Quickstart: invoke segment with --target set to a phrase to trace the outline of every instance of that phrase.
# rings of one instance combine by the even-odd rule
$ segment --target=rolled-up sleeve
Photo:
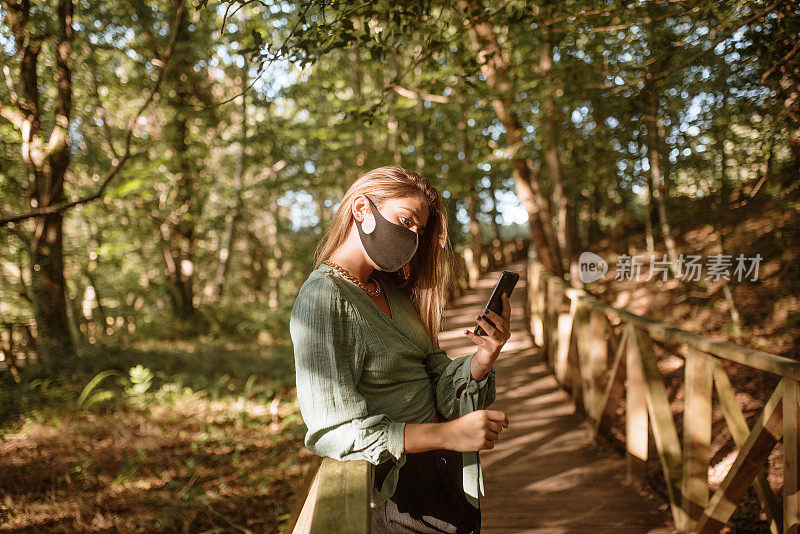
[[[302,417],[308,429],[305,439],[305,446],[315,454],[341,460],[366,460],[375,465],[391,458],[398,463],[404,458],[404,442],[405,422],[392,421],[385,414],[368,414],[366,400],[356,389],[364,359],[361,346],[352,329],[345,322],[354,320],[353,311],[332,280],[323,277],[308,282],[302,289],[293,307],[290,319],[290,333],[294,348],[297,394]]]
[[[444,349],[439,348],[430,350],[425,361],[427,371],[432,381],[435,394],[437,409],[448,421],[459,417],[460,396],[465,395],[473,395],[473,401],[470,405],[483,410],[495,401],[495,371],[494,367],[480,381],[475,381],[471,375],[471,363],[474,353],[451,360]],[[471,383],[475,383],[474,387],[467,387]]]

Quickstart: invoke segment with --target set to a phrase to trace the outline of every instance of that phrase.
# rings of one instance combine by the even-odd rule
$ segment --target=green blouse
[[[305,445],[312,453],[340,460],[367,460],[370,464],[370,478],[373,488],[370,505],[374,507],[388,499],[395,491],[400,467],[405,463],[404,441],[405,423],[429,423],[437,410],[447,421],[491,405],[495,398],[495,368],[479,381],[472,380],[470,365],[474,353],[451,360],[444,349],[435,349],[408,290],[392,286],[381,271],[374,271],[386,294],[391,312],[391,318],[359,287],[324,263],[309,275],[301,287],[291,313],[290,334],[294,347],[297,393],[301,413],[306,426]],[[483,491],[478,452],[464,453],[464,491],[472,504],[478,508],[478,486]],[[374,487],[374,465],[390,459],[394,462],[380,489]]]

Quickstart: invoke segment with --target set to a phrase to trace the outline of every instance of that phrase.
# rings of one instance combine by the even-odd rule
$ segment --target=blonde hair
[[[396,272],[385,274],[393,286],[408,289],[420,315],[423,325],[430,336],[434,347],[439,348],[438,333],[442,325],[444,304],[452,274],[453,254],[447,231],[447,216],[438,190],[417,173],[398,166],[382,166],[366,172],[353,183],[343,197],[329,227],[317,246],[314,270],[331,255],[345,241],[354,223],[352,204],[357,195],[367,195],[379,208],[387,199],[416,196],[425,199],[430,209],[424,232],[420,235],[418,249],[408,264]]]

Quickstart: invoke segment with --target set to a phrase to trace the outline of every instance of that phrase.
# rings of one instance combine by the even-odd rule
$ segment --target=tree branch
[[[10,72],[8,65],[3,65],[3,71],[7,87],[9,91],[12,104],[19,109],[19,103],[18,98]]]
[[[800,41],[798,41],[792,49],[788,53],[769,69],[763,74],[760,81],[763,84],[783,66],[791,60],[795,56],[800,52]]]
[[[11,109],[3,105],[0,109],[0,116],[4,118],[10,122],[19,129],[22,129],[25,121],[25,117],[21,111],[17,110]]]
[[[676,66],[666,70],[658,74],[647,74],[621,84],[608,85],[608,84],[593,87],[591,88],[610,89],[612,94],[614,94],[626,88],[634,86],[640,83],[658,81],[674,73],[682,70],[713,50],[722,42],[729,38],[736,30],[753,22],[773,11],[782,4],[785,0],[778,0],[769,6],[736,25],[733,29],[723,34],[719,37],[713,40],[711,45],[695,54]],[[730,21],[729,19],[713,30],[710,35],[718,33],[725,29]]]
[[[103,180],[99,188],[93,193],[75,200],[51,206],[39,208],[28,213],[0,219],[0,227],[32,218],[60,212],[75,206],[88,203],[100,198],[108,185],[119,173],[125,163],[131,155],[131,145],[133,130],[139,118],[155,98],[165,74],[167,63],[174,50],[177,36],[177,28],[183,17],[184,9],[184,0],[177,0],[175,22],[171,39],[162,59],[155,59],[151,62],[161,67],[155,83],[145,101],[129,121],[125,139],[125,149],[123,155],[116,161]],[[0,108],[3,116],[8,118],[5,114],[5,108]]]
[[[388,86],[388,89],[393,89],[398,94],[404,97],[420,100],[429,101],[440,103],[450,103],[450,98],[446,96],[433,94],[420,90],[412,90],[404,88],[398,85],[393,85]]]
[[[682,70],[693,63],[698,59],[713,50],[722,42],[740,28],[749,24],[775,10],[785,0],[777,0],[776,2],[737,25],[734,30],[726,33],[721,38],[715,39],[709,47],[699,52],[673,68],[651,78],[654,81],[664,78],[673,73]]]

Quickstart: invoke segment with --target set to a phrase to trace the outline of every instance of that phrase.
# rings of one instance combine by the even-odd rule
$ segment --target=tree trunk
[[[548,270],[559,276],[563,276],[564,272],[548,206],[539,181],[539,167],[534,165],[525,155],[518,155],[524,144],[518,117],[514,108],[511,82],[508,73],[508,51],[501,49],[493,25],[485,18],[483,6],[480,0],[459,0],[459,6],[466,15],[471,38],[475,48],[478,62],[492,96],[491,103],[498,117],[505,127],[507,141],[513,155],[513,174],[518,197],[528,213],[531,239],[538,257]]]
[[[727,175],[727,159],[724,147],[724,137],[719,127],[715,129],[717,150],[720,158],[719,169],[720,169],[719,178],[720,185],[719,189],[718,208],[716,227],[718,246],[718,254],[724,254],[725,245],[724,238],[724,221],[728,211],[731,191],[730,182]],[[723,284],[723,293],[728,306],[733,328],[734,336],[738,343],[742,337],[742,330],[741,317],[735,302],[732,289],[733,280],[720,279]]]
[[[164,255],[170,287],[170,296],[174,312],[178,317],[189,318],[195,315],[194,292],[194,251],[195,225],[199,216],[198,192],[199,186],[196,163],[190,153],[191,134],[189,124],[193,111],[189,101],[191,90],[181,78],[193,68],[192,36],[187,27],[186,17],[182,16],[175,26],[175,55],[173,69],[168,70],[165,79],[166,84],[176,92],[168,104],[172,111],[172,116],[165,129],[171,152],[169,159],[177,179],[173,190],[175,199],[164,206],[167,218],[161,226]]]
[[[397,100],[397,93],[391,90],[387,96],[387,134],[386,151],[389,153],[394,164],[399,166],[403,163],[399,147],[400,136],[399,131],[399,123],[395,114],[396,108],[395,103]],[[390,53],[389,60],[390,71],[389,74],[389,82],[393,84],[398,74],[396,53],[394,50]]]
[[[598,183],[593,183],[591,195],[589,202],[590,210],[589,208],[590,217],[587,230],[587,244],[590,246],[598,241],[601,236],[601,229],[599,221],[601,214],[601,209],[603,204],[600,192],[600,187]]]
[[[248,83],[248,62],[245,56],[241,78],[242,82],[240,136],[240,148],[234,175],[234,195],[233,204],[230,211],[226,216],[226,226],[219,254],[219,264],[214,285],[214,299],[218,303],[223,295],[232,252],[234,244],[236,226],[240,217],[243,182],[246,163],[247,139],[247,104],[246,100]]]
[[[559,152],[559,118],[554,97],[555,85],[552,79],[553,56],[552,49],[553,45],[551,30],[544,22],[541,26],[542,36],[540,58],[540,68],[543,78],[550,79],[549,89],[543,103],[544,119],[544,136],[543,140],[544,156],[553,190],[553,196],[557,211],[557,238],[562,260],[566,262],[565,268],[570,272],[570,282],[573,286],[581,287],[577,259],[577,234],[574,222],[575,218],[574,209],[564,184],[562,163]]]
[[[472,237],[472,245],[473,257],[479,257],[483,241],[480,225],[477,216],[479,211],[478,204],[479,199],[476,189],[476,185],[475,174],[471,157],[471,147],[466,119],[467,107],[465,103],[466,98],[462,90],[457,88],[457,99],[459,104],[457,129],[461,151],[464,155],[462,168],[466,177],[465,190],[468,217],[470,222],[470,233]]]
[[[658,223],[673,273],[677,277],[680,273],[679,257],[669,221],[666,204],[666,199],[669,191],[665,188],[662,163],[661,150],[659,110],[661,101],[656,81],[648,80],[645,84],[643,89],[645,102],[645,115],[644,120],[647,132],[648,158],[650,169],[650,187],[658,218]],[[645,15],[647,45],[650,50],[652,57],[657,58],[662,46],[668,48],[669,44],[657,41],[656,18],[648,11]],[[660,66],[650,63],[648,77]],[[655,5],[650,7],[659,8]]]
[[[648,137],[648,156],[650,168],[650,178],[652,186],[652,196],[656,204],[661,232],[673,272],[677,276],[680,270],[678,253],[669,222],[665,201],[666,192],[663,186],[661,170],[661,159],[658,129],[658,111],[660,100],[656,89],[652,83],[646,87],[647,107],[647,113],[645,119]]]
[[[490,213],[494,239],[502,239],[500,223],[498,221],[499,214],[497,196],[497,190],[495,184],[495,180],[492,176],[491,180],[489,193],[491,194],[492,205]]]
[[[363,102],[362,71],[361,62],[357,48],[350,50],[350,58],[352,69],[350,74],[351,80],[351,86],[354,96],[354,107],[360,106]],[[365,136],[363,131],[364,125],[363,121],[357,117],[355,121],[355,131],[354,144],[357,151],[355,161],[357,169],[357,173],[359,177],[365,172],[366,153],[364,149]],[[354,24],[358,26],[358,21],[354,19]]]
[[[29,2],[3,2],[5,21],[14,37],[20,64],[19,82],[20,100],[17,105],[20,117],[19,127],[22,134],[22,157],[28,171],[28,181],[31,188],[31,205],[41,208],[64,202],[64,181],[71,162],[69,147],[69,125],[72,103],[72,22],[74,6],[71,0],[59,0],[57,7],[54,82],[56,88],[53,126],[47,141],[43,133],[39,93],[38,59],[44,37],[30,23],[32,14]],[[61,212],[34,218],[29,251],[32,265],[30,291],[37,332],[37,352],[42,361],[53,366],[74,355],[74,342],[70,330],[65,297],[66,285],[63,269],[63,217]]]
[[[280,277],[279,272],[280,266],[284,263],[283,258],[283,252],[279,237],[279,207],[277,203],[273,203],[270,209],[265,212],[265,249],[272,252],[272,258],[267,259],[267,264],[268,268],[266,274],[270,282],[270,287],[268,293],[268,304],[271,309],[275,309],[279,305],[280,289]]]

